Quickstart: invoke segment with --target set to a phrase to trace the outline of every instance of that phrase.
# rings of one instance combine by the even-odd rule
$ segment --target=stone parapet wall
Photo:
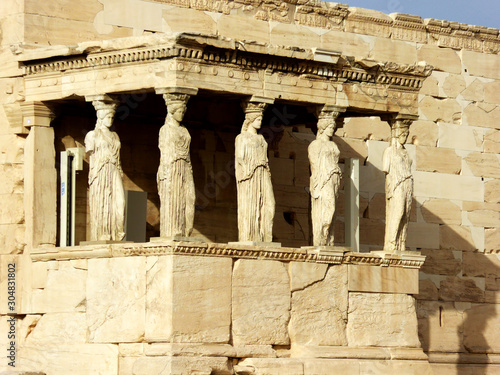
[[[311,257],[294,260],[294,255],[308,253],[301,249],[261,248],[243,245],[165,242],[153,244],[133,244],[135,251],[127,254],[128,244],[83,247],[54,252],[47,248],[34,251],[30,286],[23,282],[23,288],[31,289],[18,316],[18,370],[43,371],[49,374],[90,373],[113,374],[187,374],[195,371],[200,374],[263,374],[268,373],[307,374],[326,374],[339,366],[349,369],[349,374],[363,374],[370,365],[379,368],[381,374],[388,369],[413,374],[430,373],[427,357],[420,348],[414,297],[408,294],[418,286],[418,266],[424,259],[415,255],[401,256],[414,260],[409,269],[402,263],[388,261],[383,267],[384,259],[377,255],[347,253],[345,247],[326,252],[336,257],[318,258],[324,250],[309,251]],[[379,280],[379,287],[363,292],[363,277],[373,281]],[[405,287],[385,270],[392,270],[407,282]],[[367,269],[351,280],[351,267]],[[190,248],[190,255],[176,255],[180,250]],[[218,252],[209,249],[223,249],[234,252]],[[8,318],[2,316],[2,327]]]

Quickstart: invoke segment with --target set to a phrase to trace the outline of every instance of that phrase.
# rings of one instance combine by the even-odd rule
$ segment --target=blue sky
[[[470,24],[498,28],[500,29],[500,0],[397,0],[340,0],[339,2],[351,6],[378,10],[388,14],[396,12],[418,15],[424,18],[433,18],[442,20],[455,21]]]

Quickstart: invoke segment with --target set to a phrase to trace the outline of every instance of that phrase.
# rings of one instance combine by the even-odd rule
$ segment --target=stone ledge
[[[400,254],[390,254],[354,253],[347,247],[335,247],[330,250],[323,249],[285,248],[263,248],[256,246],[238,244],[234,245],[218,243],[159,241],[150,243],[127,243],[90,246],[60,247],[45,247],[33,249],[31,256],[33,261],[40,261],[86,259],[138,256],[181,255],[218,257],[227,257],[239,259],[253,259],[320,263],[335,264],[365,264],[377,266],[386,266],[410,268],[421,268],[426,257],[416,253],[407,252]]]
[[[396,360],[400,359],[413,360],[427,360],[428,358],[421,348],[394,348],[372,347],[349,347],[341,346],[337,347],[331,346],[303,346],[293,345],[291,351],[291,356],[299,358],[330,358],[363,359],[371,359]]]
[[[500,354],[493,354],[471,353],[446,353],[442,352],[438,353],[427,353],[429,358],[429,363],[441,363],[458,364],[456,363],[465,364],[500,364]]]

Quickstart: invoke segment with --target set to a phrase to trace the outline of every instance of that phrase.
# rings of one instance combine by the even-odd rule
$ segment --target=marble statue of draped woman
[[[334,246],[334,216],[340,183],[341,175],[341,171],[338,164],[340,151],[337,146],[331,139],[335,128],[335,124],[333,116],[329,116],[332,118],[320,118],[318,122],[318,129],[317,138],[309,145],[308,150],[311,172],[310,183],[311,205],[311,212],[313,231],[313,246]]]
[[[408,136],[408,128],[400,127],[393,128],[394,135],[391,141],[391,146],[384,151],[383,158],[383,169],[386,174],[386,181],[385,185],[386,197],[386,225],[384,245],[384,251],[390,252],[399,251],[405,251],[408,225],[409,221],[413,190],[413,177],[411,171],[411,160],[406,150],[403,146]]]
[[[180,124],[183,118],[187,108],[188,95],[180,94],[164,94],[168,113],[164,125],[160,128],[159,139],[159,147],[161,152],[160,163],[157,176],[158,191],[160,198],[160,232],[162,237],[171,237],[175,236],[188,237],[193,229],[195,206],[195,190],[192,167],[190,157],[190,146],[191,138],[187,129]]]
[[[89,155],[89,197],[91,237],[91,241],[119,241],[124,238],[125,198],[120,157],[120,149],[121,145],[118,134],[109,129],[112,124],[115,111],[116,103],[106,103],[99,101],[93,102],[98,117],[95,130],[88,132],[85,138],[86,151]]]
[[[246,112],[246,117],[240,134],[236,137],[235,146],[235,168],[237,185],[239,241],[272,242],[272,231],[275,208],[275,202],[267,154],[267,144],[263,136],[256,132],[261,127],[263,107],[249,102]]]

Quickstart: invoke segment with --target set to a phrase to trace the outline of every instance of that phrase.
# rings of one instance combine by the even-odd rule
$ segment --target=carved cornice
[[[46,248],[34,249],[31,255],[32,261],[43,261],[102,258],[138,256],[180,255],[222,257],[228,257],[242,259],[257,259],[304,262],[335,264],[367,264],[377,266],[386,266],[412,268],[420,268],[426,257],[418,255],[386,255],[348,252],[350,248],[337,247],[331,250],[308,248],[272,248],[242,245],[212,243],[178,242],[164,241],[166,242],[140,243],[128,244],[93,245],[59,248]]]
[[[374,61],[356,61],[352,58],[339,55],[339,57],[331,62],[315,61],[315,52],[311,50],[292,51],[288,48],[254,43],[249,43],[242,46],[234,41],[215,37],[200,37],[195,34],[183,33],[178,36],[176,41],[168,45],[164,45],[94,53],[62,58],[53,57],[42,61],[24,61],[27,76],[50,73],[73,71],[92,68],[152,62],[174,58],[185,59],[191,62],[202,64],[212,64],[236,67],[253,70],[263,70],[297,75],[313,79],[326,79],[331,81],[379,84],[412,91],[418,91],[424,80],[432,72],[432,67],[419,65],[408,65],[392,63],[378,63]],[[179,63],[178,68],[183,68]]]
[[[242,11],[250,17],[261,20],[288,23],[346,31],[354,31],[363,34],[391,37],[392,39],[409,40],[459,49],[463,48],[488,53],[500,53],[500,38],[498,29],[469,25],[461,23],[429,19],[424,22],[421,17],[400,13],[391,14],[392,20],[382,13],[359,8],[351,8],[344,4],[313,0],[220,0],[216,1],[208,0],[148,0],[150,1],[203,11],[208,11],[230,15],[232,10]]]

